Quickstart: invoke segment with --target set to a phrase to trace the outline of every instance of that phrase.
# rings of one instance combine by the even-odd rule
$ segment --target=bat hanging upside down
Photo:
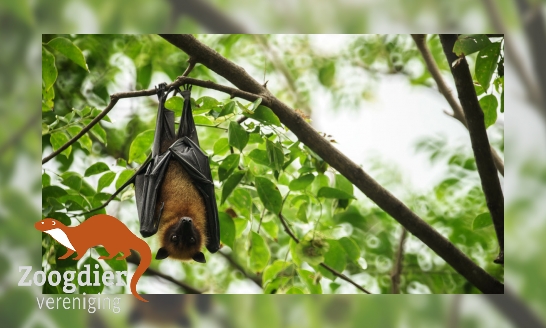
[[[131,178],[112,195],[111,200],[129,184],[134,184],[137,207],[140,223],[140,232],[143,237],[150,237],[158,232],[161,246],[156,255],[156,259],[170,258],[184,260],[193,260],[203,263],[207,262],[201,250],[204,245],[210,252],[215,253],[220,247],[219,226],[214,187],[207,155],[200,148],[191,108],[190,99],[191,86],[182,91],[178,88],[166,89],[166,84],[161,84],[156,88],[159,101],[156,128],[151,156]],[[166,109],[164,105],[167,97],[171,90],[180,93],[184,99],[183,110],[178,131],[175,134],[174,112]]]

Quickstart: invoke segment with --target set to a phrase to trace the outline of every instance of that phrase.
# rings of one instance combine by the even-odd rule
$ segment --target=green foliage
[[[353,287],[320,265],[324,263],[350,278],[359,277],[358,283],[375,293],[388,293],[393,260],[400,235],[399,224],[358,192],[349,181],[293,136],[261,99],[250,102],[193,87],[192,109],[203,151],[209,155],[218,204],[221,243],[230,249],[221,251],[232,257],[249,276],[260,272],[263,293],[312,294],[346,292]],[[136,36],[81,35],[73,37],[47,37],[43,46],[42,131],[43,153],[58,149],[98,115],[109,100],[109,93],[118,73],[135,68],[136,74],[129,83],[138,89],[150,87],[152,74],[165,74],[173,81],[187,64],[188,57],[156,36]],[[68,226],[90,217],[79,213],[104,204],[113,191],[129,179],[148,157],[153,141],[157,104],[147,98],[134,98],[139,100],[134,107],[114,107],[116,122],[107,117],[52,161],[55,165],[46,165],[42,174],[42,217],[54,217]],[[294,107],[304,112],[314,89],[331,93],[336,104],[349,103],[355,105],[369,97],[378,74],[403,74],[412,85],[431,86],[430,73],[410,68],[422,60],[409,36],[354,36],[342,57],[334,58],[312,51],[305,36],[295,36],[293,42],[286,44],[270,41],[286,50],[282,57],[294,82],[298,98],[293,100]],[[428,155],[432,165],[443,165],[448,172],[429,193],[415,195],[408,185],[403,201],[472,258],[488,261],[496,255],[495,237],[484,214],[487,210],[476,173],[476,164],[467,147],[452,147],[441,140],[430,137],[418,145],[417,151]],[[465,280],[414,237],[409,236],[408,248],[404,257],[401,290],[405,293],[421,289],[436,293],[466,293]],[[500,63],[492,63],[495,56],[503,60],[502,44],[497,42],[476,50],[476,87],[488,127],[496,121],[498,106],[503,113],[504,77],[499,73]],[[241,271],[220,263],[215,269],[207,265],[180,263],[185,282],[201,289],[223,293],[241,278]],[[207,42],[218,51],[243,59],[262,71],[265,59],[254,51],[260,48],[251,36],[208,36]],[[127,269],[127,261],[97,260],[95,252],[79,261],[55,259],[66,250],[43,233],[44,262],[54,269],[80,268],[87,263],[118,271]],[[441,70],[450,71],[437,36],[429,36],[427,43]],[[120,216],[134,212],[134,190],[129,187],[114,200],[120,202]],[[368,85],[358,85],[342,74],[347,68],[367,70],[372,77]],[[218,77],[202,65],[196,65],[191,77],[217,82]],[[170,97],[165,104],[180,118],[183,101],[182,97]],[[79,287],[80,291],[112,293],[120,291],[106,286]],[[398,174],[391,168],[380,164],[372,176]],[[138,219],[131,217],[124,221],[138,236]],[[291,104],[292,91],[271,90]],[[114,61],[120,56],[129,60],[129,68]],[[268,61],[265,75],[277,73]],[[299,60],[304,51],[309,51],[309,60]],[[49,286],[48,292],[63,293],[60,289]],[[95,247],[97,255],[106,255],[103,248]],[[286,228],[298,239],[299,244],[288,234]],[[324,138],[335,141],[325,130]],[[151,266],[162,271],[156,260]],[[243,123],[237,122],[242,116],[247,118]],[[478,56],[491,52],[485,59]],[[501,269],[495,276],[502,279]]]
[[[485,48],[491,45],[491,42],[487,36],[483,34],[461,34],[458,38],[454,46],[453,51],[457,56],[468,55],[472,54]]]

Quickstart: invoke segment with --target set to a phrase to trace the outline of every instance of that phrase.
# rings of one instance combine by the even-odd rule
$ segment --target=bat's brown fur
[[[158,229],[161,246],[167,250],[170,258],[184,260],[191,260],[194,255],[200,252],[202,247],[206,244],[206,209],[203,198],[193,183],[191,178],[181,165],[176,159],[172,158],[169,163],[161,188],[156,207],[157,216],[162,206],[163,206],[159,229]],[[182,243],[174,244],[171,240],[172,233],[183,217],[190,217],[197,232],[196,241],[194,245],[182,245]],[[166,150],[162,148],[162,152]]]

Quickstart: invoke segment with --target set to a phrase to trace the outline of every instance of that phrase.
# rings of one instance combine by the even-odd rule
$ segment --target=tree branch
[[[402,267],[404,247],[407,236],[407,230],[403,228],[402,234],[401,234],[399,243],[395,257],[395,262],[391,276],[392,285],[391,286],[391,294],[400,294],[400,278],[402,271]]]
[[[500,255],[495,259],[495,263],[504,263],[504,198],[494,163],[484,121],[484,114],[479,104],[473,83],[472,77],[465,57],[458,58],[452,50],[457,39],[457,35],[440,35],[440,39],[453,76],[455,81],[459,99],[465,115],[476,162],[487,204],[494,224],[497,237],[500,248]],[[458,59],[460,62],[453,67],[452,63]]]
[[[86,126],[76,135],[66,143],[46,157],[42,160],[42,164],[46,163],[66,149],[88,132],[91,128],[105,117],[114,107],[117,103],[119,99],[140,97],[147,96],[151,96],[156,94],[156,89],[148,89],[146,90],[142,90],[116,93],[110,96],[110,101],[106,108]],[[255,101],[260,96],[234,88],[217,84],[211,81],[206,81],[180,76],[172,83],[167,85],[167,88],[180,86],[184,84],[190,84],[223,92],[231,95],[231,97],[236,97],[251,101]],[[261,102],[267,105],[267,103]]]
[[[484,293],[504,293],[504,285],[486,272],[457,248],[453,244],[414,213],[404,204],[390,193],[364,172],[360,166],[353,162],[324,138],[291,108],[276,98],[262,85],[251,77],[244,69],[228,60],[190,35],[162,35],[163,38],[191,56],[195,57],[198,62],[204,65],[226,79],[238,88],[245,91],[262,97],[262,104],[272,109],[282,123],[290,129],[297,137],[303,143],[316,153],[351,182],[382,209],[400,223],[408,230],[448,263],[471,283]]]
[[[436,83],[439,91],[445,98],[453,110],[452,116],[464,125],[468,130],[468,128],[464,112],[459,103],[455,98],[451,90],[443,78],[439,69],[431,53],[426,44],[426,34],[413,34],[412,36],[425,62],[428,69]],[[493,147],[490,146],[496,168],[504,177],[504,162]]]
[[[345,275],[339,272],[323,262],[322,263],[321,261],[320,266],[331,272],[333,275],[338,277],[348,282],[354,286],[358,289],[367,294],[371,294],[371,293],[361,286]],[[281,212],[278,216],[281,222],[285,229],[285,232],[297,243],[301,242],[300,241],[294,234],[289,227],[284,217]]]
[[[153,275],[159,277],[163,279],[171,282],[182,288],[186,294],[202,294],[202,292],[189,285],[177,280],[170,276],[162,273],[152,268],[148,268],[144,273],[146,275]],[[127,262],[134,264],[138,266],[140,263],[140,257],[133,253],[127,258]]]

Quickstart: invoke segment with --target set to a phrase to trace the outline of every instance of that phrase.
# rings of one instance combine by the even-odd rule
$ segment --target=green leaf
[[[244,171],[239,171],[234,173],[224,182],[222,189],[221,205],[225,202],[225,201],[233,191],[243,178],[246,172]]]
[[[309,173],[301,176],[296,179],[295,179],[290,182],[289,189],[292,191],[304,190],[310,185],[311,185],[315,178],[314,174]]]
[[[489,212],[488,212],[478,215],[473,221],[472,226],[472,230],[476,230],[484,228],[493,225],[492,217],[491,216]]]
[[[97,162],[86,169],[84,176],[87,177],[94,175],[99,174],[103,172],[110,171],[108,165],[103,162]]]
[[[88,135],[86,134],[84,134],[79,140],[78,138],[78,142],[82,148],[86,150],[90,153],[92,150],[92,141]]]
[[[338,199],[355,199],[354,195],[348,194],[348,193],[338,189],[329,187],[322,187],[318,192],[317,196],[320,197]]]
[[[89,257],[79,266],[79,271],[87,271],[84,265],[89,265],[89,277],[88,281],[91,282],[91,286],[79,286],[79,290],[78,290],[80,294],[97,294],[103,291],[104,286],[102,283],[101,278],[104,272],[104,270],[97,260],[93,258]],[[98,281],[95,280],[95,274],[93,274],[94,271],[98,271]],[[99,286],[93,286],[95,282],[99,283]]]
[[[118,189],[134,175],[135,171],[130,169],[125,169],[127,170],[123,170],[118,177],[115,185],[116,189]]]
[[[484,115],[484,120],[486,128],[490,127],[492,125],[496,122],[497,118],[497,112],[498,102],[495,96],[493,95],[486,95],[479,100],[480,107],[482,108]]]
[[[249,158],[256,163],[262,165],[268,166],[271,164],[267,151],[262,150],[258,149],[253,149],[248,155]]]
[[[263,204],[266,209],[275,214],[279,214],[282,208],[282,197],[278,189],[272,181],[266,178],[260,177],[255,177],[255,183],[258,195]]]
[[[57,70],[55,64],[55,59],[54,55],[49,52],[46,48],[42,47],[42,78],[43,90],[48,90],[52,87],[55,82],[57,78]]]
[[[310,271],[305,270],[301,269],[297,270],[299,276],[305,284],[309,290],[311,294],[322,294],[322,289],[320,283],[316,282],[316,274]]]
[[[48,186],[42,189],[42,201],[44,205],[44,200],[48,198],[59,198],[67,194],[66,190],[58,186]]]
[[[239,123],[232,121],[229,126],[228,133],[228,139],[229,145],[233,146],[241,151],[244,149],[248,142],[249,137],[248,133]]]
[[[236,103],[233,101],[231,101],[229,102],[223,106],[222,110],[218,116],[219,117],[225,116],[230,114],[234,113],[236,106],[235,108]]]
[[[214,109],[212,108],[218,106],[218,101],[215,99],[211,97],[207,96],[203,96],[197,100],[197,103],[202,105],[200,107],[203,109]]]
[[[131,144],[129,152],[129,163],[135,162],[141,165],[146,159],[152,145],[155,131],[153,130],[147,130],[137,135]]]
[[[82,183],[82,179],[80,175],[74,174],[69,175],[63,174],[65,175],[61,176],[63,180],[62,181],[61,183],[66,186],[73,190],[78,191],[81,189]]]
[[[489,88],[490,84],[493,74],[497,68],[497,64],[499,59],[501,47],[501,42],[497,42],[493,43],[480,51],[477,56],[475,70],[475,75],[478,82],[483,88],[486,92]]]
[[[223,212],[218,213],[220,228],[220,238],[223,244],[228,245],[232,250],[234,247],[235,237],[236,233],[235,226],[233,219],[227,213]]]
[[[213,121],[207,117],[205,116],[194,116],[194,121],[196,125],[203,125],[210,126],[214,125]]]
[[[281,145],[277,143],[273,143],[272,141],[268,140],[266,140],[266,149],[270,163],[272,164],[272,168],[278,171],[281,171],[283,167],[284,161],[284,157],[283,150]]]
[[[127,271],[127,262],[124,258],[124,260],[117,260],[116,258],[121,255],[116,255],[114,258],[110,259],[104,259],[104,262],[108,264],[114,271]],[[98,246],[94,248],[100,256],[107,256],[112,255],[107,252],[105,248],[101,246]],[[126,280],[127,276],[123,276],[123,279]]]
[[[335,64],[333,61],[329,61],[327,64],[320,68],[319,73],[319,79],[320,83],[327,87],[331,87],[333,84],[335,78],[335,74],[336,70]]]
[[[84,69],[89,72],[89,69],[86,62],[83,54],[81,50],[69,40],[62,37],[58,37],[48,42],[49,46],[65,56],[76,64]]]
[[[42,187],[46,187],[50,185],[51,181],[50,177],[47,173],[43,173],[42,176]]]
[[[286,292],[286,294],[304,294],[304,293],[300,288],[296,287],[290,287]]]
[[[338,241],[345,251],[349,260],[353,261],[357,261],[360,256],[360,249],[357,243],[352,239],[347,237],[344,237],[338,240]]]
[[[51,144],[54,151],[55,151],[68,142],[69,140],[65,133],[61,132],[56,132],[52,134],[51,133],[50,140]],[[68,148],[64,150],[61,154],[62,154],[68,158],[72,149],[70,145]]]
[[[101,124],[95,124],[90,130],[94,137],[95,136],[102,144],[106,145],[107,140],[106,131],[99,125]]]
[[[182,113],[184,100],[182,97],[177,96],[173,96],[165,101],[165,108],[174,111],[174,113],[175,117],[179,117]]]
[[[290,254],[292,258],[292,261],[300,268],[303,262],[302,259],[300,259],[297,248],[298,244],[291,238],[290,237],[289,244]]]
[[[66,129],[66,130],[70,136],[70,137],[74,137],[75,136],[79,133],[81,132],[82,128],[79,126],[71,126]]]
[[[99,192],[104,188],[110,186],[112,182],[113,182],[116,176],[116,173],[112,172],[107,172],[101,176],[98,182],[97,192]]]
[[[308,223],[307,214],[307,203],[304,203],[303,205],[299,207],[297,212],[296,217],[299,221],[306,223]]]
[[[458,38],[454,45],[453,51],[456,55],[460,57],[464,54],[464,55],[468,55],[478,51],[492,44],[487,36],[483,34],[461,34]]]
[[[353,195],[354,191],[354,188],[352,183],[346,178],[342,175],[340,174],[336,174],[335,177],[335,188],[345,192],[350,195]]]
[[[219,138],[215,143],[213,147],[213,151],[215,155],[222,155],[226,153],[229,149],[229,145],[228,140],[227,138]]]
[[[249,110],[252,112],[254,112],[260,105],[262,101],[262,98],[257,98],[252,104],[252,108]]]
[[[277,260],[274,262],[265,269],[262,276],[262,285],[264,286],[275,278],[276,278],[278,274],[290,267],[291,263],[281,260]]]
[[[229,177],[232,173],[238,166],[240,159],[240,155],[238,154],[230,154],[224,159],[220,165],[218,170],[219,180],[223,181]]]
[[[257,106],[259,107],[255,109],[253,113],[243,111],[243,115],[258,121],[266,125],[275,125],[280,127],[281,123],[279,119],[273,112],[270,108],[263,106]]]
[[[269,248],[264,239],[260,235],[253,231],[251,231],[251,244],[250,248],[249,265],[250,270],[257,273],[262,271],[267,265],[271,256]]]
[[[325,263],[334,269],[339,272],[343,272],[346,266],[346,253],[344,249],[341,245],[337,240],[328,240],[329,247],[328,251],[324,254],[324,263]],[[319,269],[322,274],[332,280],[335,280],[336,276],[335,276],[329,271],[321,267]]]

